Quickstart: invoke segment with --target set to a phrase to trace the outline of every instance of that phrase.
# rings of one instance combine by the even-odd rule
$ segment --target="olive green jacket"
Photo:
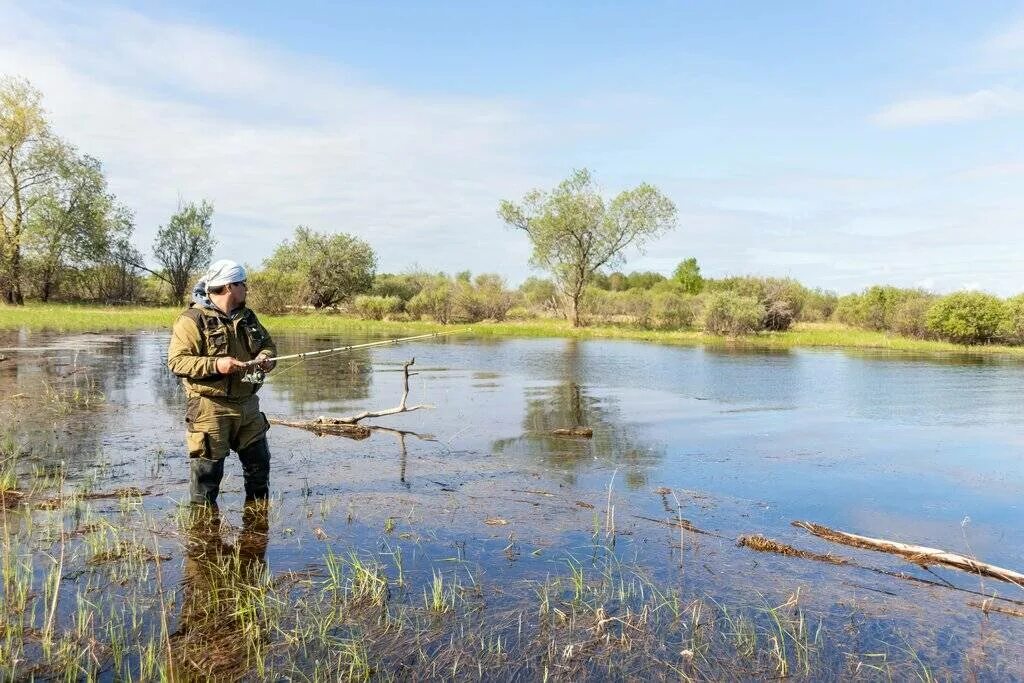
[[[216,358],[229,356],[243,362],[251,360],[262,354],[268,357],[277,356],[277,349],[271,337],[250,309],[244,308],[230,317],[217,309],[193,306],[181,314],[174,323],[168,351],[168,368],[181,379],[189,398],[201,396],[239,400],[250,397],[258,391],[260,385],[241,381],[242,373],[223,375],[216,371]]]

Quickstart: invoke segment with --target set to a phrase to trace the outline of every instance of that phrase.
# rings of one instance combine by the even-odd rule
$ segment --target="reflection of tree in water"
[[[138,371],[140,345],[134,337],[94,340],[90,334],[51,340],[58,346],[81,346],[81,350],[61,349],[41,354],[19,354],[0,365],[0,414],[5,430],[44,464],[66,460],[69,464],[90,462],[102,449],[105,422],[101,412],[106,404],[126,404],[126,387]],[[26,341],[25,346],[42,346],[41,340]]]
[[[163,348],[160,355],[159,362],[154,362],[150,364],[151,371],[149,377],[149,384],[155,396],[162,404],[176,412],[184,412],[185,394],[180,379],[171,372],[166,363],[167,357],[167,350]]]
[[[343,354],[321,358],[313,358],[303,361],[282,361],[270,376],[267,388],[274,396],[291,403],[291,412],[299,413],[326,405],[338,405],[345,402],[365,399],[369,396],[373,373],[372,357],[369,349],[358,349]]]
[[[635,433],[616,416],[613,403],[598,397],[576,380],[582,373],[579,343],[575,340],[567,340],[565,362],[562,366],[565,381],[553,386],[527,389],[525,397],[524,433],[518,437],[495,441],[492,447],[495,452],[511,454],[522,453],[541,460],[546,466],[562,473],[568,483],[575,483],[577,472],[596,460],[603,466],[612,466],[624,469],[624,480],[629,489],[638,489],[647,483],[646,471],[664,456],[663,451],[643,444]],[[593,437],[588,440],[553,436],[552,430],[583,425],[593,429]]]

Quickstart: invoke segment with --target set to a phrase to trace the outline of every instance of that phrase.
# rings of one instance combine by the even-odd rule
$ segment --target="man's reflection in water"
[[[187,552],[182,579],[182,599],[178,630],[171,637],[172,649],[184,676],[199,675],[208,678],[234,677],[250,656],[261,656],[266,640],[261,606],[270,582],[265,561],[268,538],[268,507],[263,501],[245,505],[242,528],[234,544],[223,541],[221,520],[218,512],[200,508],[190,510],[187,533]]]

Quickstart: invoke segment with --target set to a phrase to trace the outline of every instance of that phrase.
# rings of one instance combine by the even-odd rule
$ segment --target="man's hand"
[[[259,369],[265,372],[270,372],[276,365],[276,361],[267,360],[270,355],[264,352],[258,355],[255,360],[258,364]]]
[[[246,364],[232,357],[219,357],[216,361],[216,369],[218,373],[226,375],[246,370]]]

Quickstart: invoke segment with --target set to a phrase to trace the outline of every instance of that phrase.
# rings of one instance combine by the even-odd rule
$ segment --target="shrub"
[[[450,280],[445,277],[438,277],[424,285],[420,292],[413,297],[406,305],[406,309],[414,319],[428,315],[441,324],[447,324],[451,322],[454,310],[454,288]]]
[[[1007,311],[1002,301],[993,295],[979,292],[959,292],[941,298],[932,305],[927,314],[927,328],[941,338],[955,343],[970,344],[988,343],[995,339],[1001,331],[1006,329]]]
[[[909,298],[897,305],[893,315],[891,331],[904,336],[922,338],[927,338],[931,336],[927,323],[927,315],[928,311],[935,301],[935,297],[929,296],[919,296]]]
[[[917,289],[905,289],[889,286],[873,286],[866,289],[863,293],[845,296],[840,299],[836,308],[835,317],[841,322],[850,325],[878,331],[893,330],[896,312],[904,303],[912,299],[926,298],[931,296],[928,292]]]
[[[762,324],[765,329],[772,331],[785,331],[791,326],[795,316],[790,303],[784,299],[780,299],[766,302],[762,319]]]
[[[471,283],[463,278],[455,282],[455,304],[457,318],[470,322],[489,320],[499,321],[504,320],[507,313],[516,303],[516,297],[514,293],[506,289],[504,278],[494,274],[480,274]]]
[[[420,276],[412,274],[397,275],[391,274],[380,274],[375,276],[370,293],[376,296],[387,297],[398,297],[403,303],[408,301],[421,291],[423,283]]]
[[[363,319],[380,320],[393,317],[403,311],[403,301],[397,296],[360,295],[354,298],[353,306],[357,314]]]
[[[519,291],[527,307],[546,315],[556,315],[560,310],[557,293],[554,283],[550,280],[534,277],[530,277],[520,286]]]
[[[287,312],[289,307],[299,304],[303,296],[303,279],[300,274],[293,272],[287,272],[271,268],[266,268],[258,271],[250,270],[247,274],[248,289],[247,294],[247,305],[257,312],[278,315]]]
[[[793,322],[799,318],[809,291],[797,281],[787,278],[767,278],[748,276],[738,276],[717,280],[706,281],[706,290],[717,292],[727,291],[743,297],[753,298],[762,308],[762,318],[761,327],[779,332],[788,329]]]
[[[299,225],[292,240],[286,240],[277,246],[271,256],[263,262],[265,267],[283,272],[300,274],[302,281],[303,300],[316,308],[333,307],[357,294],[366,292],[372,287],[376,266],[376,256],[370,245],[358,237],[344,233],[330,234],[316,232]]]
[[[1005,301],[1006,316],[1001,334],[1007,341],[1013,344],[1024,344],[1024,293],[1010,298]]]
[[[705,300],[701,320],[702,328],[709,333],[735,336],[758,331],[762,329],[764,309],[754,297],[742,296],[730,291],[720,291],[709,294]]]
[[[799,320],[809,322],[821,322],[829,320],[833,315],[837,307],[838,302],[838,298],[835,293],[819,289],[807,291],[803,307],[799,316]]]
[[[652,291],[650,314],[656,325],[663,329],[680,329],[692,327],[700,312],[701,301],[699,297],[692,295],[666,289],[659,291]]]

